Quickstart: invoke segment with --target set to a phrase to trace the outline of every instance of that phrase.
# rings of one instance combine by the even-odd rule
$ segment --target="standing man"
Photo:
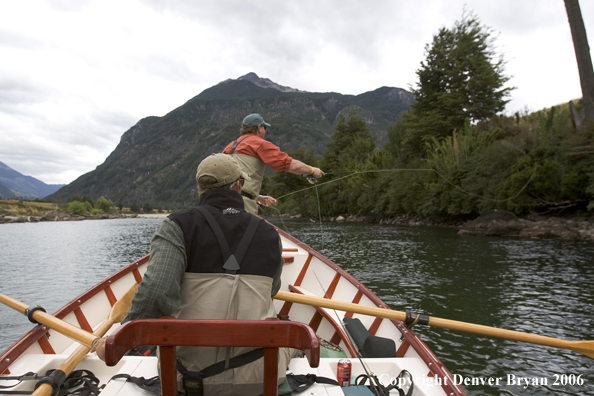
[[[145,274],[124,321],[171,316],[182,319],[225,319],[258,320],[276,316],[272,298],[280,289],[283,261],[280,237],[273,226],[245,211],[241,193],[243,183],[250,180],[231,156],[220,153],[211,155],[199,164],[196,175],[201,203],[195,208],[174,213],[165,219],[155,234],[151,243],[150,260]],[[178,347],[178,389],[185,390],[189,396],[203,386],[204,395],[255,396],[262,394],[263,372],[263,354],[253,348]],[[280,348],[279,353],[279,384],[284,379],[290,356],[289,348]],[[213,375],[213,364],[227,361],[240,367],[219,371]],[[93,349],[104,360],[105,338],[97,342]],[[202,374],[207,367],[210,376],[199,381],[181,373]]]
[[[244,117],[240,131],[241,136],[226,147],[222,153],[229,154],[235,157],[244,172],[248,174],[251,179],[245,183],[242,192],[246,210],[251,213],[257,215],[258,211],[258,203],[266,207],[277,202],[273,197],[259,195],[266,165],[277,172],[289,172],[300,175],[311,175],[318,179],[325,175],[320,168],[313,167],[291,157],[287,153],[280,151],[279,147],[270,142],[264,140],[267,128],[271,125],[266,123],[260,114],[254,113]]]

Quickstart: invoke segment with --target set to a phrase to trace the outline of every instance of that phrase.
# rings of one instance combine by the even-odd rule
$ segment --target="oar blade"
[[[594,359],[594,341],[590,340],[591,341],[572,341],[571,344],[570,349],[577,352],[582,354],[590,358]]]
[[[125,317],[131,305],[134,296],[138,288],[138,284],[134,284],[115,304],[112,308],[109,318],[112,320],[112,323],[118,323],[122,321]]]

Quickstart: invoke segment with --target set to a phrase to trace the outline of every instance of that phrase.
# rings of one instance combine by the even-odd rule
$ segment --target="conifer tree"
[[[415,102],[401,120],[399,131],[394,137],[400,137],[403,142],[392,142],[393,146],[403,147],[408,156],[418,156],[424,154],[425,142],[433,137],[444,138],[463,128],[467,119],[474,123],[491,117],[504,110],[511,88],[504,85],[510,80],[504,73],[505,63],[502,56],[498,56],[494,46],[491,29],[482,25],[476,16],[469,14],[464,14],[461,21],[457,21],[452,29],[443,28],[434,36],[431,45],[426,45],[426,58],[416,73],[418,77],[417,85],[413,92],[415,96]]]

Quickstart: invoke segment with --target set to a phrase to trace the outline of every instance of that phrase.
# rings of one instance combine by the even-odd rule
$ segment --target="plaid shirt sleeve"
[[[181,285],[187,265],[187,260],[183,232],[176,223],[166,218],[155,233],[151,242],[150,260],[147,266],[147,270],[136,294],[133,299],[132,304],[127,316],[122,322],[138,319],[159,318],[163,316],[170,316],[181,304]]]

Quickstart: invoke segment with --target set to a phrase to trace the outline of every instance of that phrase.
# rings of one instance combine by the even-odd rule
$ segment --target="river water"
[[[341,266],[365,284],[395,310],[411,309],[427,315],[571,340],[594,340],[594,244],[549,240],[458,236],[456,230],[442,228],[391,226],[348,223],[333,223],[272,219],[273,222]],[[151,236],[160,223],[161,219],[118,219],[97,221],[5,224],[0,227],[0,291],[27,304],[41,304],[49,312],[53,312],[110,274],[148,253]],[[474,335],[444,329],[416,325],[415,330],[459,380],[467,382],[466,389],[472,395],[594,395],[594,361],[574,351]],[[4,350],[32,327],[23,315],[0,305],[0,351]],[[529,387],[520,378],[529,379]]]

